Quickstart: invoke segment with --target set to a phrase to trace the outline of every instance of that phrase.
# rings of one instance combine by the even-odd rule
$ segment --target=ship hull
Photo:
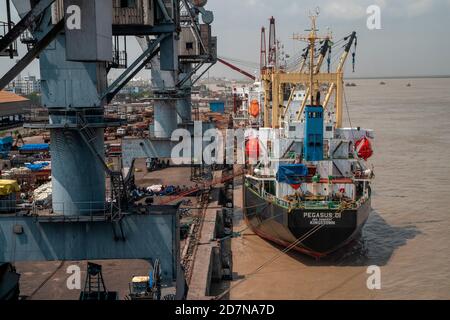
[[[252,190],[244,185],[244,192],[243,196],[244,200],[244,216],[248,225],[256,234],[265,239],[286,247],[290,246],[295,242],[302,238],[292,249],[311,256],[318,258],[326,256],[341,248],[357,237],[366,222],[371,211],[371,203],[370,199],[356,209],[348,209],[344,210],[334,209],[288,209],[277,204],[268,201],[262,198]]]

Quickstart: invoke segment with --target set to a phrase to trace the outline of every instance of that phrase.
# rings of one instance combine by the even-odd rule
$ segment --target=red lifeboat
[[[373,155],[373,151],[371,143],[368,138],[364,137],[356,142],[355,145],[358,156],[366,161],[367,160]]]
[[[259,116],[260,112],[260,108],[258,100],[253,100],[250,102],[249,113],[250,115],[255,118]]]
[[[246,143],[245,152],[247,157],[258,158],[259,158],[260,152],[259,138],[249,138]]]

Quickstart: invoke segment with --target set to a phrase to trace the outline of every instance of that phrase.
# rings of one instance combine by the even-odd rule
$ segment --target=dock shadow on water
[[[366,224],[364,227],[360,236],[346,246],[327,257],[319,260],[319,261],[296,252],[292,252],[288,253],[291,257],[308,266],[368,266],[373,265],[382,266],[386,265],[396,250],[407,244],[408,241],[414,238],[421,233],[417,227],[412,225],[398,227],[389,225],[381,216],[378,212],[372,211]]]

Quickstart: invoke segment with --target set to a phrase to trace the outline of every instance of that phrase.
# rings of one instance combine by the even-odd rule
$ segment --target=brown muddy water
[[[234,280],[229,298],[234,299],[450,299],[450,79],[406,79],[382,80],[352,80],[358,87],[346,87],[346,98],[352,125],[375,129],[375,154],[371,161],[375,167],[376,178],[373,187],[373,211],[359,239],[333,256],[319,262],[297,253],[283,255],[254,275],[248,275],[266,261],[279,254],[281,248],[261,239],[246,229],[242,237],[233,240]],[[367,288],[367,266],[376,265],[381,268],[381,290],[371,290]],[[240,215],[241,191],[239,186],[235,192],[237,209],[235,214]],[[237,218],[236,231],[244,229],[246,224]],[[387,85],[380,85],[380,81],[385,81]],[[345,116],[348,125],[347,112]]]

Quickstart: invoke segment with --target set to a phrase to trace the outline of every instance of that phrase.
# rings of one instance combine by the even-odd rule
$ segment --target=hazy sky
[[[336,41],[354,30],[358,33],[358,44],[356,60],[356,70],[354,77],[374,76],[445,75],[450,75],[450,0],[293,0],[209,0],[207,8],[214,11],[215,19],[213,26],[213,33],[218,36],[218,55],[259,63],[260,30],[261,26],[268,26],[270,16],[277,18],[277,38],[282,41],[288,54],[293,54],[304,47],[303,43],[292,40],[292,33],[303,33],[309,26],[308,12],[320,8],[318,27],[323,34],[328,28],[332,29]],[[366,23],[367,17],[366,8],[374,3],[381,8],[381,30],[368,30]],[[210,76],[224,76],[241,79],[241,76],[218,64],[211,69]],[[131,60],[141,52],[135,40],[129,40],[129,53]],[[0,73],[4,74],[14,62],[5,57],[0,59]],[[21,74],[38,74],[38,65],[36,61]],[[6,20],[5,2],[0,0],[0,20]],[[21,45],[19,54],[23,55],[26,49]],[[248,72],[256,72],[248,68]],[[143,76],[149,75],[148,70]],[[347,75],[351,74],[347,68]],[[17,19],[15,12],[13,17]]]

